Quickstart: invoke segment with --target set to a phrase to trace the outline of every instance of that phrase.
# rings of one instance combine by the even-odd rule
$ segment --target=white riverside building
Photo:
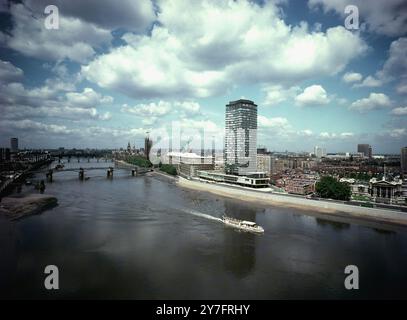
[[[219,183],[224,183],[237,185],[245,187],[256,188],[265,188],[269,187],[269,180],[267,177],[265,172],[257,172],[249,173],[244,176],[233,175],[215,171],[203,171],[197,170],[197,175],[200,179],[205,180],[211,181]]]
[[[224,152],[225,170],[227,174],[242,175],[246,175],[250,173],[256,172],[257,168],[257,106],[253,101],[242,99],[236,101],[232,101],[226,105],[225,128],[225,145]]]

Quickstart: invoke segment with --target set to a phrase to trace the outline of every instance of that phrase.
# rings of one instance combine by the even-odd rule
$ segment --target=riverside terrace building
[[[197,177],[204,180],[219,183],[224,183],[237,185],[245,187],[256,188],[265,188],[269,187],[269,180],[264,172],[263,173],[259,172],[248,173],[244,176],[240,176],[228,174],[222,172],[212,171],[197,171]]]
[[[242,99],[236,101],[232,101],[226,105],[225,124],[225,143],[224,152],[225,170],[227,174],[246,175],[256,171],[257,165],[256,157],[257,155],[257,106],[253,101]]]
[[[283,188],[286,192],[294,194],[305,195],[315,192],[315,187],[316,183],[319,178],[318,175],[312,174],[285,174],[275,180],[275,187]]]

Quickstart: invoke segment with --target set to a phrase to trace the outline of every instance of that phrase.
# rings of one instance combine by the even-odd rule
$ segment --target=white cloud
[[[325,140],[342,139],[340,140],[348,139],[354,137],[354,133],[350,132],[335,133],[331,132],[322,132],[319,134],[319,138],[323,139],[321,140]]]
[[[98,120],[108,120],[112,117],[111,113],[107,112],[100,114],[96,108],[98,105],[112,102],[113,98],[109,96],[103,96],[90,88],[85,88],[83,92],[67,91],[75,89],[73,85],[66,84],[60,79],[54,78],[45,80],[44,85],[32,88],[26,88],[21,82],[12,82],[4,84],[0,84],[0,90],[2,94],[0,97],[0,111],[3,118],[16,120],[20,119],[37,118],[57,118],[69,120],[83,120],[87,119]]]
[[[343,138],[349,138],[354,136],[354,133],[350,132],[344,132],[340,134],[340,137]]]
[[[217,134],[223,134],[223,128],[219,127],[216,123],[210,120],[199,120],[187,119],[183,119],[179,122],[181,126],[181,128],[186,129],[206,130],[205,131],[206,133]]]
[[[23,74],[23,70],[17,67],[16,67],[11,63],[7,61],[4,61],[0,59],[0,82],[9,82],[18,80],[22,78]]]
[[[313,134],[312,130],[308,129],[304,129],[306,130],[302,130],[298,132],[299,137],[300,136],[309,137],[313,136]]]
[[[191,116],[199,115],[200,113],[201,108],[199,103],[194,101],[185,101],[181,102],[178,102],[174,103],[174,106],[179,109],[184,117]]]
[[[297,133],[293,129],[287,118],[281,117],[272,117],[270,118],[262,115],[258,115],[258,131],[259,139],[261,139],[265,134],[269,135],[270,134],[281,137],[293,137]]]
[[[308,5],[312,8],[322,7],[325,12],[333,10],[341,16],[345,17],[344,9],[347,5],[351,4],[358,7],[360,16],[360,22],[366,24],[367,30],[383,35],[392,37],[407,34],[407,25],[405,19],[407,15],[407,7],[405,4],[404,0],[389,0],[385,1],[381,0],[371,0],[367,1],[363,0],[352,0],[351,2],[348,0],[309,0]]]
[[[389,136],[395,138],[401,138],[407,136],[407,129],[405,128],[396,128],[389,131],[388,132]]]
[[[383,81],[374,77],[369,75],[360,83],[354,84],[354,87],[380,87],[383,83]]]
[[[287,88],[285,88],[281,85],[272,85],[270,86],[265,86],[262,90],[266,95],[266,96],[262,104],[262,105],[267,106],[272,106],[288,100],[294,98],[300,89],[299,87],[295,86]]]
[[[173,105],[169,102],[163,101],[161,100],[157,103],[153,102],[148,104],[139,104],[130,108],[128,105],[123,105],[122,110],[124,112],[130,113],[138,116],[145,117],[157,117],[157,116],[161,117],[169,114],[172,110]]]
[[[403,116],[403,115],[407,115],[407,107],[397,107],[399,108],[394,108],[391,112],[392,115]]]
[[[327,132],[322,132],[318,135],[322,138],[331,138],[336,136],[335,134],[331,134]]]
[[[125,28],[134,31],[145,31],[155,19],[155,15],[152,1],[148,0],[120,0],[120,4],[110,0],[88,0],[84,1],[56,1],[54,4],[58,6],[60,14],[65,16],[78,18],[88,23],[94,24],[102,28],[113,30],[120,28]],[[26,6],[35,12],[43,12],[45,7],[50,4],[50,0],[26,0]]]
[[[295,100],[298,105],[302,106],[306,106],[310,105],[311,106],[328,104],[330,101],[329,96],[328,98],[327,93],[323,87],[319,85],[313,85],[306,88],[305,88],[303,92],[296,96]]]
[[[68,134],[73,132],[65,126],[58,125],[54,124],[47,124],[26,119],[24,120],[19,120],[15,121],[7,120],[0,120],[0,127],[15,128],[15,129],[32,131],[39,132],[49,133],[62,134]]]
[[[392,42],[389,49],[389,56],[383,66],[382,70],[378,72],[378,75],[386,79],[388,78],[391,80],[398,78],[403,78],[405,81],[407,77],[407,39],[405,36],[404,38],[400,38]]]
[[[4,112],[3,118],[8,119],[32,119],[36,118],[40,119],[49,118],[56,118],[68,120],[75,120],[75,121],[87,119],[100,120],[104,121],[109,120],[113,117],[110,112],[106,112],[102,114],[98,112],[97,108],[90,108],[72,107],[64,105],[60,105],[60,103],[47,103],[47,106],[33,107],[25,105],[11,106],[5,106],[1,107],[3,114]]]
[[[94,25],[73,17],[64,17],[61,12],[60,19],[60,25],[58,30],[47,30],[44,26],[44,11],[36,12],[32,12],[22,4],[11,4],[10,13],[12,17],[13,27],[9,34],[0,33],[7,46],[27,56],[34,57],[46,60],[59,60],[68,59],[78,62],[85,62],[95,54],[94,49],[106,44],[109,44],[112,38],[109,30],[103,29]]]
[[[382,93],[370,93],[369,97],[361,99],[355,101],[350,105],[349,109],[358,111],[362,113],[371,110],[391,107],[392,102],[388,96]]]
[[[365,52],[367,47],[363,40],[355,33],[350,32],[341,26],[329,29],[325,32],[310,32],[306,23],[294,27],[286,24],[279,16],[279,11],[271,1],[262,6],[248,1],[209,1],[158,1],[159,12],[158,21],[149,35],[125,34],[123,38],[127,44],[113,49],[108,53],[101,55],[81,69],[86,78],[102,87],[114,89],[136,98],[147,98],[165,96],[206,97],[221,93],[236,84],[251,83],[293,83],[316,76],[335,74],[343,70],[350,61]]]
[[[70,92],[66,93],[66,96],[67,102],[74,106],[89,107],[94,107],[101,104],[112,103],[114,99],[110,96],[103,96],[99,93],[95,92],[92,88],[84,88],[83,92]]]
[[[357,82],[361,81],[363,77],[360,73],[352,72],[348,72],[344,74],[342,79],[343,79],[344,82],[349,83]]]
[[[399,38],[391,43],[389,50],[389,55],[382,68],[376,72],[375,76],[368,76],[364,79],[362,83],[355,84],[354,87],[378,87],[384,84],[395,80],[399,82],[396,88],[397,92],[402,94],[407,91],[407,38]]]
[[[290,127],[289,123],[287,119],[283,117],[280,117],[268,118],[264,116],[260,115],[258,115],[258,121],[259,127],[270,128],[285,129]]]
[[[398,85],[396,89],[397,93],[402,94],[407,94],[407,81],[406,83],[402,83]]]
[[[132,107],[128,106],[127,104],[123,105],[121,111],[124,112],[136,115],[136,116],[143,117],[143,124],[147,125],[151,125],[157,122],[158,117],[163,117],[168,115],[172,113],[174,114],[178,113],[181,118],[188,118],[196,116],[201,114],[201,108],[199,103],[194,101],[165,101],[161,100],[157,103],[153,102],[146,104],[139,104]]]

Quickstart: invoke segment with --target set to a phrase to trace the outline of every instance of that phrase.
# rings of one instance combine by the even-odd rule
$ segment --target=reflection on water
[[[330,226],[336,230],[338,230],[349,229],[350,227],[350,225],[351,224],[342,222],[330,220],[320,218],[316,218],[316,221],[318,225],[325,226]]]
[[[239,278],[243,278],[249,274],[255,266],[256,260],[256,238],[262,235],[245,232],[235,228],[224,226],[230,230],[225,230],[224,235],[224,263],[225,269],[231,272]],[[224,213],[225,215],[243,220],[254,221],[256,220],[256,211],[246,204],[238,204],[230,202],[224,202]]]
[[[180,188],[167,178],[160,176],[131,177],[129,171],[116,169],[112,180],[106,179],[105,169],[87,171],[88,181],[79,181],[77,172],[60,172],[54,175],[54,183],[48,183],[45,193],[55,195],[59,202],[59,207],[14,223],[0,218],[0,297],[66,298],[205,299],[338,298],[407,298],[407,232],[405,228],[389,226],[384,227],[392,233],[377,231],[384,228],[378,224],[361,225],[344,218],[334,220],[321,214],[317,217],[304,215],[301,210],[271,206],[263,206]],[[219,220],[223,214],[241,219],[253,221],[264,227],[265,233],[260,235],[244,232],[223,225]],[[362,281],[359,292],[348,292],[343,286],[345,265],[358,265]],[[54,264],[59,267],[61,289],[57,292],[46,291],[43,286],[45,265]],[[31,186],[23,186],[21,193],[37,192]],[[81,163],[80,166],[96,166],[96,163]],[[101,168],[107,164],[100,162]],[[44,178],[38,175],[34,179]]]
[[[372,228],[374,231],[380,234],[387,235],[392,235],[396,234],[396,232],[392,230],[387,230],[380,228]]]

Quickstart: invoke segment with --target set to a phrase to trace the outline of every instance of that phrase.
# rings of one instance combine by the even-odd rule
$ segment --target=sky
[[[126,147],[128,142],[141,148],[147,131],[155,141],[176,125],[188,141],[203,131],[221,146],[224,132],[225,106],[228,102],[242,98],[253,100],[258,106],[257,144],[274,151],[312,151],[315,145],[326,147],[327,152],[356,152],[358,142],[372,144],[373,153],[400,153],[400,147],[407,145],[407,3],[402,0],[351,0],[295,0],[252,1],[122,0],[52,1],[58,10],[58,27],[51,30],[47,24],[56,11],[43,13],[50,0],[0,1],[0,145],[8,148],[11,137],[19,137],[20,148],[111,148]],[[344,9],[349,3],[357,7],[359,25],[346,26],[345,21],[349,15]]]

